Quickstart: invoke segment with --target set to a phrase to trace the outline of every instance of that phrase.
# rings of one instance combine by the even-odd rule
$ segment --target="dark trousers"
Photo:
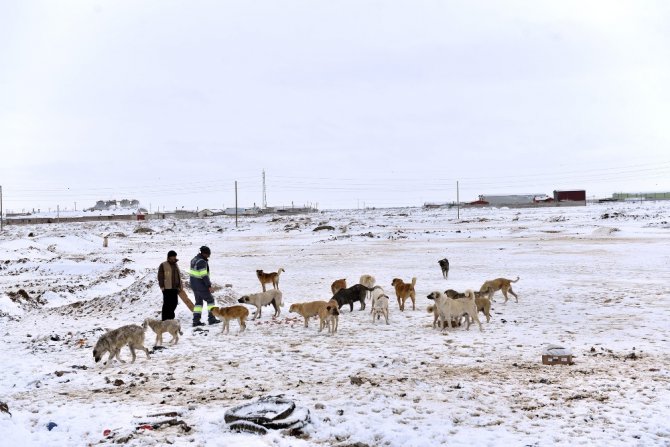
[[[163,293],[162,321],[173,319],[175,319],[175,311],[178,304],[178,289],[164,289],[162,293]]]

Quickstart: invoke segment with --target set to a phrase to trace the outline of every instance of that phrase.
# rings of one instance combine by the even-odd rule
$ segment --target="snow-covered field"
[[[0,412],[0,445],[24,446],[113,444],[144,445],[285,446],[570,445],[593,446],[670,445],[670,203],[649,202],[534,209],[465,209],[458,221],[455,210],[402,209],[331,211],[301,216],[266,216],[240,219],[238,228],[233,218],[8,226],[0,236],[0,302],[1,355],[0,398],[12,413]],[[182,303],[176,311],[184,332],[178,345],[153,352],[149,361],[141,351],[135,364],[113,363],[107,370],[93,360],[92,347],[104,330],[159,316],[162,299],[155,271],[170,249],[178,251],[182,274],[203,243],[212,248],[211,271],[221,304],[261,288],[254,270],[274,271],[283,266],[280,285],[286,303],[279,318],[273,321],[271,307],[265,307],[260,321],[249,321],[247,332],[237,337],[238,322],[231,323],[231,335],[220,335],[221,325],[192,330],[190,313]],[[338,334],[317,333],[318,320],[305,329],[299,316],[287,312],[291,303],[330,298],[330,283],[342,277],[352,286],[362,274],[373,274],[391,298],[391,324],[372,323],[368,311],[342,309]],[[505,303],[497,292],[490,324],[441,332],[433,328],[426,295],[435,290],[477,288],[487,279],[521,276],[514,288],[521,299]],[[281,395],[310,410],[311,422],[302,432],[273,431],[264,435],[231,432],[223,420],[226,409],[267,395]],[[407,282],[417,277],[417,307],[400,313],[390,281],[397,276]],[[553,343],[573,350],[574,364],[570,366],[541,365],[542,350]],[[437,261],[446,256],[452,264],[448,280],[443,279]],[[152,348],[155,335],[148,329],[145,345]],[[318,225],[331,225],[335,230],[313,231]],[[157,424],[172,417],[178,425]],[[109,247],[103,248],[102,237],[109,234]],[[130,359],[125,347],[121,358]]]

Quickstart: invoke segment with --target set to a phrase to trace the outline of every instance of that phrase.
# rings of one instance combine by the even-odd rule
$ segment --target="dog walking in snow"
[[[146,354],[148,359],[150,358],[148,349],[143,345],[144,341],[145,330],[140,326],[132,324],[121,327],[103,334],[98,340],[93,351],[93,356],[96,363],[100,361],[105,352],[110,354],[105,363],[105,369],[114,357],[121,362],[125,363],[119,356],[121,348],[125,346],[129,346],[132,356],[132,364],[136,359],[135,349],[143,350]]]
[[[144,321],[142,326],[145,331],[148,326],[156,333],[156,337],[155,346],[162,346],[163,341],[162,337],[165,332],[169,333],[172,337],[169,344],[176,344],[179,339],[179,335],[183,335],[179,321],[173,319],[161,321],[161,320],[147,318]]]

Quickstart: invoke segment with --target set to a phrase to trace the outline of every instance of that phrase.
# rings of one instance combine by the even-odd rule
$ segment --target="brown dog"
[[[475,301],[477,308],[478,312],[482,312],[486,317],[487,324],[490,321],[490,316],[491,302],[488,297],[486,292],[479,292],[475,291]],[[465,294],[456,291],[452,289],[447,289],[444,293],[450,298],[455,299],[462,298],[466,298]],[[433,326],[435,328],[435,321]]]
[[[334,281],[331,285],[331,290],[333,295],[338,291],[341,289],[346,289],[347,287],[345,278],[341,279],[339,279]]]
[[[395,289],[400,310],[404,312],[405,302],[409,297],[412,302],[413,310],[415,310],[415,291],[416,277],[413,277],[411,284],[404,283],[402,279],[398,278],[394,278],[391,284]]]
[[[325,308],[329,303],[325,301],[311,301],[313,302],[295,303],[291,305],[289,311],[290,313],[294,312],[300,314],[304,319],[305,326],[307,329],[308,325],[309,318],[319,315],[321,308]]]
[[[504,278],[498,278],[484,282],[480,289],[480,292],[488,293],[488,298],[493,302],[493,296],[497,290],[501,290],[505,298],[504,304],[508,301],[508,297],[507,292],[511,293],[515,298],[515,302],[519,303],[518,302],[518,297],[512,289],[511,283],[517,282],[520,278],[517,276],[516,280],[511,280]]]
[[[325,326],[328,326],[328,334],[334,334],[337,330],[339,318],[339,314],[338,305],[335,300],[330,300],[326,306],[319,307],[319,311],[320,325],[319,332],[321,332]]]
[[[230,320],[239,319],[240,329],[239,333],[245,332],[246,326],[246,320],[249,314],[249,310],[244,306],[238,305],[222,308],[218,307],[214,307],[209,311],[212,315],[221,319],[223,323],[222,328],[222,333],[229,333],[229,326]]]
[[[282,268],[279,268],[277,272],[273,272],[267,273],[263,272],[263,270],[256,270],[257,276],[262,286],[263,291],[265,292],[266,288],[265,284],[272,284],[274,289],[278,289],[279,279],[280,274],[286,271]]]

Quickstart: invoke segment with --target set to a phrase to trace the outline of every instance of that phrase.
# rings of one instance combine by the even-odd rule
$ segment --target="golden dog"
[[[395,289],[400,310],[404,312],[405,302],[409,297],[412,302],[413,310],[415,310],[415,291],[416,277],[413,277],[411,283],[404,283],[402,279],[398,278],[394,278],[391,284]]]
[[[265,292],[266,288],[265,284],[272,284],[274,289],[278,289],[279,279],[280,274],[286,271],[282,268],[279,268],[277,272],[273,272],[267,273],[263,272],[263,270],[256,270],[257,276],[262,286],[263,291]]]
[[[308,325],[309,318],[319,315],[321,308],[325,308],[329,303],[325,301],[311,301],[313,302],[295,303],[291,305],[289,311],[290,313],[294,312],[300,314],[304,319],[305,326],[307,329]]]
[[[331,285],[331,290],[333,295],[338,291],[341,289],[346,289],[347,287],[346,280],[344,277],[343,279],[339,279],[334,281]]]
[[[249,310],[244,306],[238,305],[222,308],[218,307],[213,307],[210,311],[211,314],[221,319],[223,323],[222,328],[222,333],[229,333],[229,326],[230,320],[239,319],[240,329],[239,333],[245,332],[246,326],[246,320],[249,314]]]
[[[517,276],[516,280],[512,280],[504,278],[498,278],[484,282],[480,289],[480,292],[488,293],[488,298],[493,302],[493,296],[497,290],[501,290],[505,298],[504,304],[508,301],[508,297],[507,292],[511,293],[515,298],[515,302],[519,303],[518,302],[518,297],[512,289],[511,283],[517,282],[520,278]]]

